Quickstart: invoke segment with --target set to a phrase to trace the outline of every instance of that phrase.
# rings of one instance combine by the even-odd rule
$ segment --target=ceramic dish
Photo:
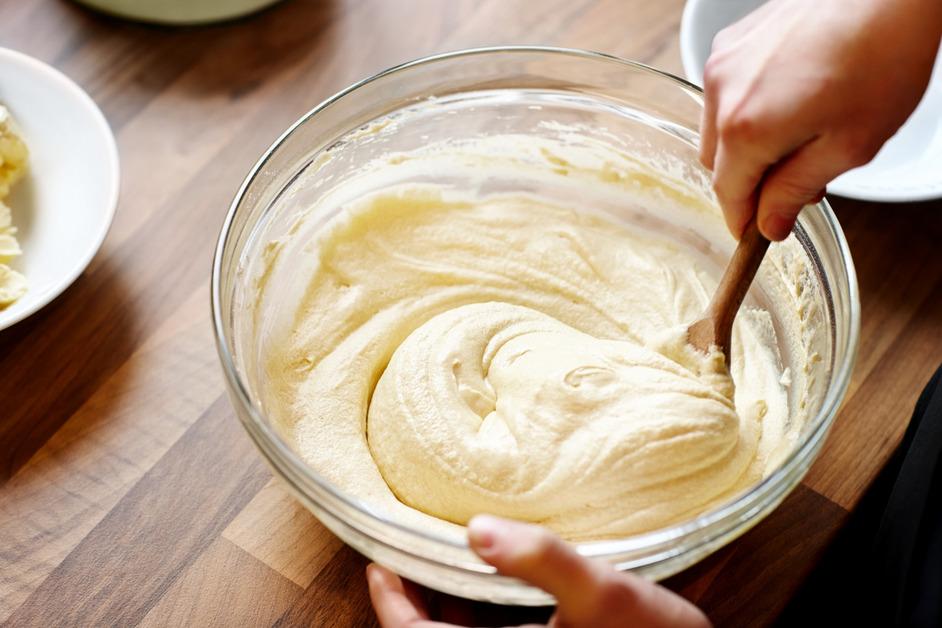
[[[942,54],[940,54],[927,92],[911,117],[870,163],[843,174],[826,187],[829,193],[866,200],[890,202],[917,201],[942,197],[942,84]],[[688,79],[701,86],[703,81],[703,68],[709,55],[714,36],[721,30],[763,4],[765,0],[687,0],[681,24],[680,43],[683,66]]]
[[[83,90],[59,71],[27,55],[0,47],[0,103],[7,107],[16,121],[30,152],[28,173],[14,188],[7,202],[11,208],[23,254],[11,265],[26,276],[30,287],[24,296],[0,312],[0,330],[8,327],[39,310],[64,291],[87,266],[99,248],[111,224],[117,202],[119,186],[118,152],[111,130],[101,111]]]

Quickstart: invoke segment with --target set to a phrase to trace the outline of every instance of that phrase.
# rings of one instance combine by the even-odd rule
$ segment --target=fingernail
[[[504,527],[503,522],[499,519],[495,517],[487,515],[477,515],[468,523],[468,535],[470,544],[475,551],[479,553],[486,552],[494,548],[501,533]]]
[[[772,240],[783,240],[790,234],[794,222],[779,214],[773,213],[766,216],[761,225],[761,230],[765,236]]]

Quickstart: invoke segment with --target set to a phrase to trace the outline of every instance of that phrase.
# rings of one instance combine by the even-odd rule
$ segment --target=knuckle
[[[712,170],[713,166],[713,156],[706,153],[705,149],[701,148],[701,149],[698,155],[698,160],[700,165],[709,170]]]
[[[703,78],[704,82],[704,88],[709,90],[718,86],[720,82],[719,80],[720,70],[719,66],[721,61],[715,51],[707,60],[704,66]]]
[[[848,164],[853,167],[859,166],[868,163],[878,152],[881,144],[869,136],[862,134],[849,134],[840,141],[839,146],[839,152],[842,159]]]
[[[709,56],[704,64],[703,75],[704,89],[707,91],[718,91],[729,82],[729,73],[728,69],[729,65],[727,61],[728,53],[724,50],[714,50]]]
[[[723,140],[729,142],[750,142],[761,136],[762,130],[761,118],[757,114],[738,104],[718,120],[718,131]]]
[[[714,192],[717,200],[724,213],[733,216],[737,216],[741,214],[742,210],[737,199],[737,195],[733,193],[724,186],[714,186]]]
[[[712,41],[711,48],[711,52],[719,52],[727,49],[732,39],[732,33],[730,27],[727,26],[716,33]]]
[[[713,186],[714,192],[717,198],[726,209],[730,211],[740,211],[743,203],[748,199],[750,191],[743,190],[727,177],[722,175],[715,179]]]
[[[728,206],[732,200],[733,196],[727,185],[721,180],[716,180],[713,185],[713,190],[716,197],[723,206]]]
[[[795,203],[802,203],[811,200],[818,192],[820,188],[819,182],[811,180],[806,180],[794,177],[783,177],[773,183],[774,189],[769,191],[775,193],[775,196],[790,200]]]
[[[547,531],[540,528],[533,538],[532,543],[532,555],[536,558],[541,559],[553,553],[556,549],[556,539]]]

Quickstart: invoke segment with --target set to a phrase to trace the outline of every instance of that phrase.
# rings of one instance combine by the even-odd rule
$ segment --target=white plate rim
[[[41,293],[30,298],[26,295],[21,298],[28,299],[26,306],[12,313],[6,314],[0,310],[0,331],[4,330],[34,314],[54,300],[73,284],[90,263],[99,250],[112,225],[117,206],[120,190],[120,174],[119,155],[114,135],[104,115],[94,101],[81,87],[59,70],[27,54],[5,47],[0,47],[0,63],[12,62],[26,67],[28,71],[41,75],[72,95],[81,104],[88,118],[103,141],[106,154],[102,167],[105,171],[104,179],[108,185],[107,196],[107,206],[95,237],[88,242],[88,247],[69,272],[64,274],[55,284]]]
[[[695,57],[694,47],[691,42],[693,29],[693,18],[696,7],[700,2],[697,0],[686,0],[682,13],[678,40],[680,49],[682,67],[687,78],[701,88],[703,87],[703,79],[702,70]]]

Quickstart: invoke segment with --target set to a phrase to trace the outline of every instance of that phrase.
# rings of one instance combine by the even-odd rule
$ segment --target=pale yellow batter
[[[569,539],[609,538],[651,530],[691,517],[749,487],[768,473],[795,436],[768,313],[744,310],[734,329],[733,386],[719,353],[704,357],[683,344],[683,329],[702,312],[716,283],[694,254],[668,241],[632,231],[608,215],[595,215],[525,194],[467,195],[438,186],[406,184],[375,192],[350,203],[321,228],[305,251],[316,258],[288,331],[269,347],[263,373],[272,396],[265,403],[297,450],[316,471],[381,514],[432,531],[485,512],[546,524]]]

